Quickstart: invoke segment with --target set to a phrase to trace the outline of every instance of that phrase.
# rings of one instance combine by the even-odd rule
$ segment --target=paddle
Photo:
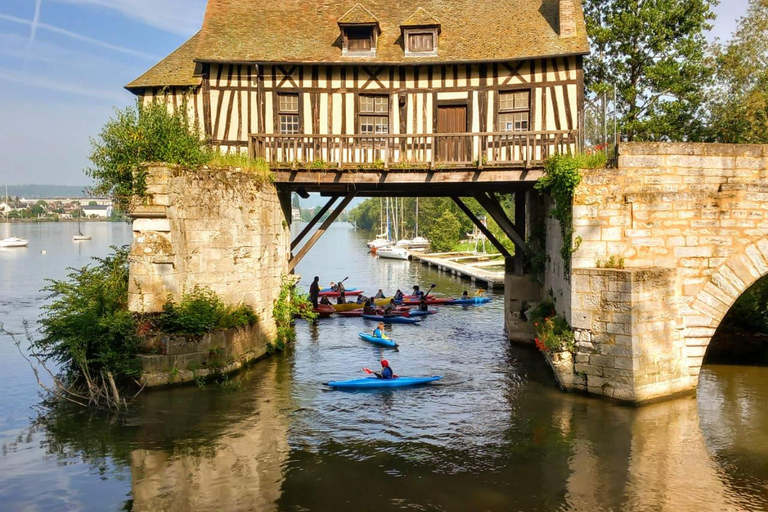
[[[425,300],[429,293],[437,286],[435,285],[437,284],[433,283],[423,297]]]
[[[363,367],[362,370],[363,371],[367,374],[372,375],[370,374],[374,374],[375,373],[371,370],[367,368]]]

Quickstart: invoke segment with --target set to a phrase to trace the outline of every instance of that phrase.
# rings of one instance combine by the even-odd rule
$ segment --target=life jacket
[[[391,379],[395,376],[394,375],[393,371],[389,366],[382,369],[381,374],[383,379]]]

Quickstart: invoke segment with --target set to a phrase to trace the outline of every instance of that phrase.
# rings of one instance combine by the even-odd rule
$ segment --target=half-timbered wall
[[[580,131],[583,102],[583,77],[581,56],[550,59],[482,64],[453,64],[421,66],[204,64],[201,86],[190,89],[179,88],[147,89],[142,96],[146,102],[158,96],[177,108],[186,103],[190,116],[213,143],[225,151],[246,151],[249,134],[279,134],[279,93],[298,93],[299,134],[359,134],[359,96],[364,95],[385,95],[389,97],[388,134],[427,134],[437,132],[437,110],[439,105],[466,105],[467,132],[499,132],[499,94],[508,91],[529,91],[529,131]]]

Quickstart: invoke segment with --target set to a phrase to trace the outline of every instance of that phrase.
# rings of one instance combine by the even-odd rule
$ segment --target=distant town
[[[112,199],[98,197],[84,198],[40,198],[30,199],[22,197],[6,197],[0,204],[0,213],[4,219],[13,220],[55,221],[81,218],[83,220],[118,220],[122,218],[121,214],[113,208]]]

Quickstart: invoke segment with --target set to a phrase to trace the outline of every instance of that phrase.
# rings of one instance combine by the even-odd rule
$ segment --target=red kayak
[[[453,303],[455,299],[451,298],[437,298],[427,297],[426,302],[429,305],[443,305]],[[416,306],[420,304],[420,300],[412,299],[407,299],[398,303],[401,304],[411,306]]]
[[[329,318],[332,314],[336,313],[333,307],[329,305],[319,304],[317,308],[314,309],[314,312],[318,314],[318,318]]]
[[[341,292],[333,291],[327,291],[325,292],[320,292],[318,296],[335,297],[339,297]],[[352,291],[345,291],[345,297],[357,296],[362,294],[364,290],[356,290]]]
[[[345,311],[335,313],[339,316],[346,317],[362,317],[364,313],[364,309],[355,309],[357,310]],[[408,316],[410,313],[410,307],[399,307],[390,314],[393,316]],[[376,308],[376,315],[384,315],[384,308]]]

